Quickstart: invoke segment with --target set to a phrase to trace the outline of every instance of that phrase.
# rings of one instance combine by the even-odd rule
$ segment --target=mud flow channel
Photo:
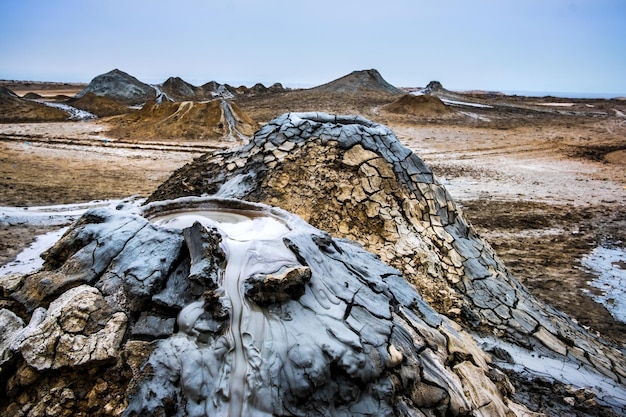
[[[265,340],[268,320],[262,308],[246,299],[244,292],[244,283],[247,278],[257,274],[268,274],[276,271],[285,265],[298,263],[294,254],[285,247],[280,238],[291,230],[285,223],[275,217],[254,211],[242,210],[193,210],[189,211],[179,211],[153,217],[150,221],[163,227],[185,229],[198,222],[208,229],[216,228],[222,236],[222,247],[227,261],[221,284],[224,292],[230,301],[232,310],[230,316],[231,359],[232,366],[229,382],[229,415],[244,415],[247,411],[264,409],[263,399],[254,394],[254,382]],[[196,302],[183,309],[179,316],[179,321],[194,321],[202,312],[202,302]]]

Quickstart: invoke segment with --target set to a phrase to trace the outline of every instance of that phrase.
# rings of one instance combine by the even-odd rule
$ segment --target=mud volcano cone
[[[555,381],[581,388],[595,385],[600,401],[622,407],[626,402],[623,380],[626,375],[623,351],[599,340],[565,315],[535,298],[512,276],[487,242],[483,241],[465,219],[449,194],[419,157],[400,144],[393,132],[386,127],[355,116],[336,116],[320,113],[293,113],[280,116],[263,127],[245,147],[202,157],[179,170],[154,193],[152,200],[189,195],[215,194],[266,203],[295,213],[314,226],[335,236],[354,240],[400,271],[434,309],[452,319],[479,339],[486,350],[500,353],[499,365],[531,380],[540,375],[549,374]],[[545,363],[533,359],[537,354],[547,359]]]
[[[67,397],[73,398],[60,411],[96,415],[150,416],[165,414],[188,416],[238,415],[275,416],[410,415],[419,410],[461,415],[474,411],[484,415],[523,415],[524,407],[507,398],[510,388],[504,375],[489,364],[489,357],[456,324],[435,312],[396,270],[352,242],[335,239],[286,211],[236,200],[209,198],[184,198],[135,207],[88,211],[46,255],[45,268],[31,275],[7,277],[0,281],[12,308],[1,310],[4,329],[2,376],[9,389],[0,405],[5,412],[16,411],[18,398],[48,406]],[[28,383],[17,380],[28,373]]]
[[[402,146],[389,129],[361,118],[308,113],[283,115],[265,126],[243,147],[204,156],[177,171],[142,208],[132,205],[87,211],[46,254],[43,269],[31,274],[0,277],[1,303],[0,380],[7,394],[0,398],[1,415],[20,415],[26,408],[33,415],[47,415],[312,416],[527,416],[537,405],[530,396],[515,396],[511,382],[540,380],[543,390],[548,383],[567,384],[572,400],[562,401],[564,413],[594,404],[596,416],[625,413],[624,353],[594,338],[562,314],[536,300],[516,281],[463,217],[450,196],[416,155]]]

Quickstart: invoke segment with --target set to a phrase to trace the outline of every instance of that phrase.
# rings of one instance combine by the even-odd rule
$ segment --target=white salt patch
[[[493,108],[493,106],[483,104],[467,102],[453,100],[445,99],[441,98],[441,101],[445,104],[452,105],[456,105],[472,107],[483,108]]]
[[[601,290],[602,295],[591,295],[595,301],[604,305],[614,318],[618,320],[626,323],[626,250],[619,248],[608,248],[600,246],[595,249],[588,255],[583,258],[581,263],[593,273],[597,275],[597,278],[589,283],[592,286]]]
[[[35,241],[27,248],[18,254],[15,260],[0,267],[0,276],[4,275],[17,274],[21,275],[30,273],[35,271],[42,267],[43,263],[43,259],[40,256],[43,252],[53,246],[65,232],[68,228],[67,227],[44,234],[36,237]]]
[[[56,108],[60,109],[68,113],[70,120],[89,120],[97,118],[97,116],[91,113],[62,103],[48,102],[41,102],[49,107]]]
[[[64,225],[77,219],[85,213],[89,209],[101,207],[108,207],[113,209],[119,207],[139,207],[143,200],[138,199],[134,200],[132,197],[124,200],[103,200],[72,204],[43,206],[25,207],[0,206],[0,224],[17,225],[42,225],[47,226]]]
[[[479,114],[469,112],[461,111],[460,113],[471,118],[487,122],[489,122],[492,120],[484,116],[478,115]]]
[[[533,103],[536,105],[544,106],[563,107],[571,107],[575,105],[575,103],[569,103],[551,102],[547,102],[543,103]]]

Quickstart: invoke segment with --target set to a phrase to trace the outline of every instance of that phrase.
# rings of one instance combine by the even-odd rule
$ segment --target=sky
[[[0,79],[79,82],[88,82],[96,76],[117,68],[147,83],[161,83],[171,76],[178,76],[197,86],[212,80],[237,86],[279,82],[289,87],[309,87],[326,83],[356,70],[376,68],[389,83],[399,87],[424,87],[430,80],[437,80],[450,90],[469,90],[626,94],[626,0],[323,0],[179,0],[175,2],[159,0],[0,0]]]

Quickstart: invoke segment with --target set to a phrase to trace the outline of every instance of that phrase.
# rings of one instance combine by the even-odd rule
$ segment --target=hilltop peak
[[[98,96],[106,97],[115,100],[130,104],[140,104],[156,97],[156,90],[151,86],[142,82],[125,72],[118,69],[114,69],[106,73],[96,76],[85,89],[79,92],[76,96],[78,98],[85,96],[89,91]]]
[[[332,92],[341,92],[354,93],[364,91],[379,91],[394,94],[403,94],[402,90],[388,83],[376,69],[369,69],[367,70],[360,70],[354,71],[349,74],[330,82],[314,88],[313,90]]]

